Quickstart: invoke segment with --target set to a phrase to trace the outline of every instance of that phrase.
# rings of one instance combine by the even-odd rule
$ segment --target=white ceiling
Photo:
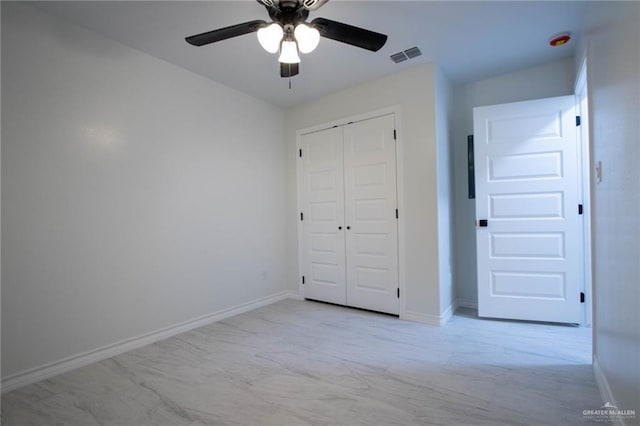
[[[419,63],[433,62],[439,64],[453,83],[462,83],[540,64],[574,54],[575,38],[568,46],[550,49],[548,42],[551,36],[567,30],[578,36],[581,30],[585,5],[584,1],[500,1],[496,2],[482,1],[331,1],[310,15],[310,19],[320,16],[384,33],[390,36],[387,43],[377,54],[323,38],[318,48],[309,55],[302,55],[301,74],[291,79],[292,89],[288,87],[289,80],[280,78],[277,57],[264,52],[253,33],[202,47],[193,47],[184,41],[185,36],[255,19],[269,20],[265,8],[251,0],[198,2],[172,1],[52,1],[31,3],[37,7],[139,50],[269,102],[287,107],[375,78],[390,74]],[[395,65],[388,57],[393,53],[418,45],[424,56]]]

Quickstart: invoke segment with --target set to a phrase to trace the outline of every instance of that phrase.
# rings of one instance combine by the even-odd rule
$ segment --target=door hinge
[[[305,282],[305,277],[303,274],[302,279],[302,283],[304,286]]]
[[[299,149],[299,157],[302,158],[302,149]]]
[[[399,217],[399,213],[398,209],[395,209],[395,216],[397,220]]]
[[[581,126],[581,116],[576,116],[576,126]]]
[[[578,206],[578,214],[581,215],[583,214],[583,206],[584,205],[580,204]]]
[[[300,215],[300,220],[303,221],[303,212],[301,212]]]
[[[396,128],[395,130],[394,128],[393,133],[393,139],[396,140],[397,138]]]
[[[401,289],[397,288],[397,297],[400,298],[400,290]]]
[[[586,293],[582,292],[580,294],[580,303],[585,303],[585,294]]]

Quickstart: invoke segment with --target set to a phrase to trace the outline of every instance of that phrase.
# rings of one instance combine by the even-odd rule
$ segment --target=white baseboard
[[[434,315],[414,312],[410,311],[406,311],[400,315],[400,319],[410,321],[422,323],[435,326],[440,326],[444,325],[448,322],[452,315],[455,309],[453,303],[440,315]]]
[[[451,304],[450,304],[440,316],[440,325],[445,325],[450,319],[454,313],[456,309],[456,305],[455,302]]]
[[[305,300],[303,296],[301,294],[293,292],[288,293],[288,299],[301,300],[299,301]]]
[[[258,299],[212,313],[155,331],[108,345],[89,351],[75,355],[2,378],[0,385],[2,393],[8,392],[17,388],[31,384],[111,357],[170,337],[206,325],[243,313],[286,299],[295,298],[290,292],[282,292],[274,295]]]
[[[477,300],[469,299],[457,298],[456,301],[456,308],[466,308],[476,310],[478,309],[478,304]]]
[[[599,361],[595,354],[593,357],[593,368],[596,382],[598,386],[600,393],[601,398],[603,403],[610,402],[615,405],[615,401],[613,400],[613,396],[610,388],[603,371],[600,366]]]
[[[601,367],[598,359],[595,354],[593,357],[593,369],[596,381],[600,394],[603,404],[608,402],[616,406],[618,406],[612,393],[611,389],[604,373]],[[625,422],[621,419],[614,419],[612,423],[621,426],[625,426]]]

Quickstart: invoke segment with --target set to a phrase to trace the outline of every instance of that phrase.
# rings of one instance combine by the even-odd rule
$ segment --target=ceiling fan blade
[[[185,40],[190,44],[196,46],[201,46],[227,39],[258,31],[262,26],[266,25],[266,22],[262,20],[254,20],[251,21],[219,29],[187,37]]]
[[[323,18],[316,18],[310,24],[319,31],[321,36],[372,51],[377,51],[384,46],[387,40],[387,36],[383,34]]]
[[[297,63],[292,64],[284,63],[280,63],[280,74],[282,78],[286,78],[294,76],[299,74],[299,64]]]
[[[302,4],[306,9],[314,11],[318,9],[330,0],[302,0]]]
[[[257,0],[257,2],[268,8],[277,8],[279,1],[277,0]]]
[[[309,10],[316,10],[330,0],[257,0],[257,2],[269,9],[280,9],[284,8],[295,9],[303,8]]]

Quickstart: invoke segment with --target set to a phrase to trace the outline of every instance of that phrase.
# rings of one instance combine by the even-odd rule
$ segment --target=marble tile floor
[[[309,301],[286,300],[257,310],[239,315],[2,395],[1,425],[119,425],[279,425],[570,425],[583,423],[582,410],[598,408],[602,405],[592,371],[589,328],[478,319],[473,311],[460,310],[445,327],[436,327],[402,321],[390,316]]]

